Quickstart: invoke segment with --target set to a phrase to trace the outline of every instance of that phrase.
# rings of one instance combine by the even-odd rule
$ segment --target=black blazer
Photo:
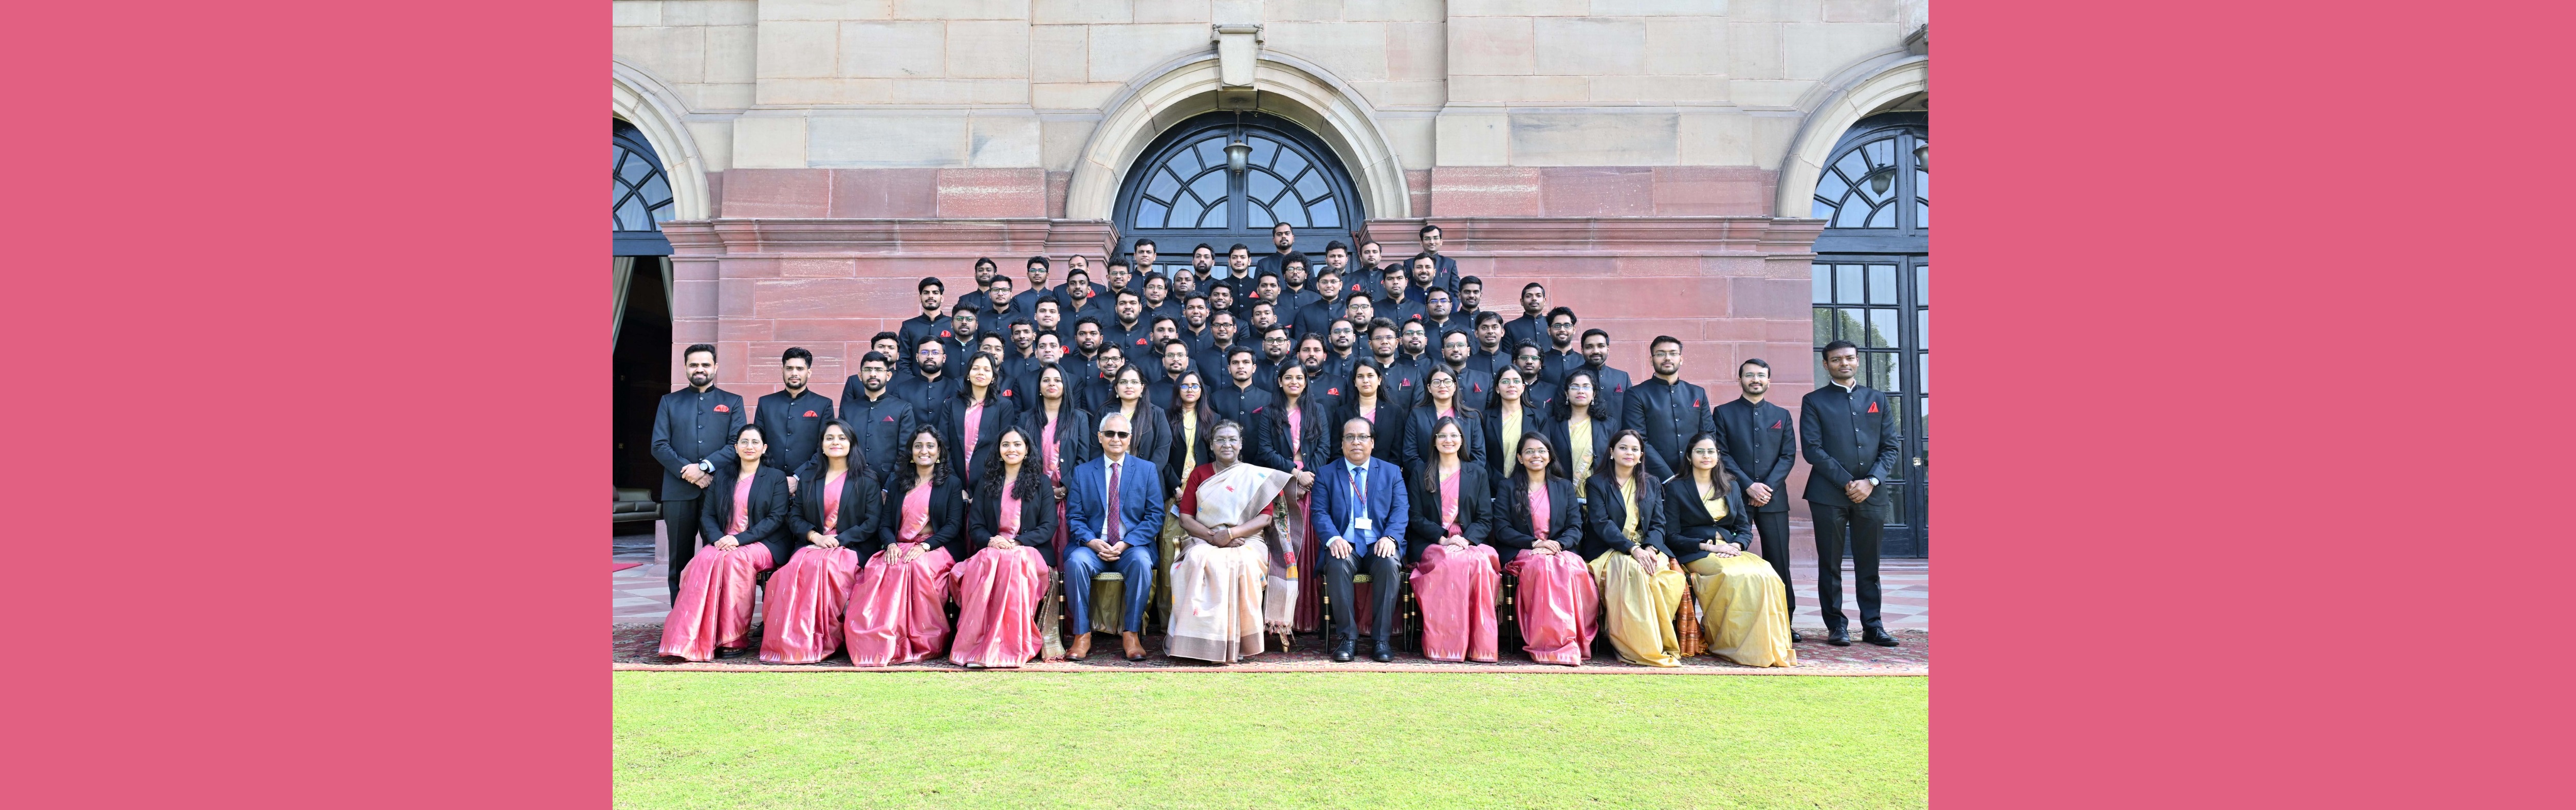
[[[1506,446],[1503,434],[1503,427],[1499,410],[1488,408],[1481,412],[1478,421],[1482,445],[1486,449],[1485,466],[1497,477],[1516,474],[1520,471],[1516,447]],[[1548,436],[1548,421],[1545,405],[1531,405],[1525,398],[1521,415],[1523,435],[1534,435]]]
[[[952,474],[931,489],[928,511],[930,519],[923,539],[929,549],[950,548],[952,556],[964,557],[961,540],[966,530],[965,484],[961,476]],[[876,547],[863,550],[861,560],[863,564],[885,546],[895,543],[900,526],[902,502],[908,491],[900,477],[909,471],[898,471],[898,480],[886,484],[887,489],[879,520],[878,543]]]
[[[1882,481],[1891,476],[1901,452],[1901,434],[1894,408],[1884,394],[1866,386],[1857,386],[1849,393],[1830,382],[1802,397],[1798,432],[1806,459],[1811,466],[1803,497],[1809,501],[1848,508],[1854,506],[1842,492],[1842,486],[1853,480],[1875,477]],[[1888,502],[1887,486],[1877,486],[1864,504],[1883,509]]]
[[[964,425],[963,420],[971,403],[963,393],[945,400],[939,422],[944,445],[948,448],[952,470],[971,484],[979,478],[983,465],[995,455],[1000,434],[1018,421],[1013,397],[1003,397],[997,384],[993,401],[984,407],[980,415],[975,446],[971,448],[963,446]]]
[[[1699,432],[1716,430],[1707,393],[1700,386],[1679,380],[1669,384],[1658,378],[1651,377],[1633,385],[1625,394],[1622,421],[1626,428],[1639,430],[1644,438],[1642,466],[1658,479],[1667,478],[1687,467],[1683,443]]]
[[[1069,398],[1060,403],[1056,438],[1059,475],[1069,476],[1072,469],[1098,455],[1096,430],[1090,414],[1075,407]],[[1043,403],[1022,412],[1019,426],[1035,441],[1044,436],[1044,416]],[[1038,460],[1043,465],[1043,457]]]
[[[1752,509],[1767,513],[1787,512],[1789,508],[1785,482],[1794,467],[1799,451],[1794,417],[1786,409],[1767,401],[1756,405],[1739,398],[1714,407],[1712,416],[1723,453],[1722,462],[1728,473],[1735,478],[1739,491],[1752,483],[1763,483],[1773,491],[1770,503]]]
[[[710,543],[724,536],[738,508],[749,508],[750,519],[744,531],[736,537],[743,544],[757,542],[768,545],[774,564],[783,564],[792,552],[787,535],[790,502],[786,487],[787,471],[763,465],[759,468],[750,491],[750,502],[747,506],[734,503],[734,489],[741,475],[738,462],[717,465],[713,473],[714,479],[704,491],[700,515],[701,539]]]
[[[1014,538],[1019,544],[1035,548],[1051,568],[1057,565],[1052,545],[1056,527],[1056,511],[1053,487],[1042,480],[1035,495],[1020,502],[1019,529]],[[967,530],[951,552],[961,559],[984,550],[999,525],[999,497],[978,498],[968,505]],[[1024,471],[1043,476],[1042,469],[1030,468]]]
[[[1612,468],[1614,462],[1610,448],[1618,431],[1617,423],[1599,408],[1592,408],[1591,413],[1594,417],[1592,424],[1593,457],[1590,468],[1594,473]],[[1564,473],[1570,476],[1575,473],[1575,461],[1569,456],[1571,442],[1570,431],[1565,423],[1550,418],[1547,428],[1552,452],[1557,457],[1556,463],[1562,466]]]
[[[1178,416],[1174,415],[1168,425],[1170,438],[1166,458],[1154,459],[1164,483],[1167,500],[1176,500],[1174,493],[1184,484],[1189,470],[1212,460],[1210,441],[1216,421],[1224,417],[1211,414],[1209,418],[1200,420],[1187,448],[1183,446],[1183,432]],[[1251,427],[1246,425],[1243,448],[1247,452],[1253,441]],[[1184,453],[1194,453],[1191,463],[1183,464]]]
[[[1438,450],[1433,446],[1434,428],[1438,418],[1426,395],[1423,404],[1416,405],[1409,414],[1405,426],[1406,441],[1402,450],[1404,458],[1402,465],[1409,473],[1418,469],[1429,460],[1437,458]],[[1461,455],[1463,459],[1472,464],[1486,464],[1484,434],[1480,428],[1481,414],[1471,409],[1461,408],[1458,413],[1462,435]]]
[[[1406,414],[1402,406],[1384,396],[1380,396],[1375,406],[1372,430],[1374,441],[1371,457],[1405,469],[1404,450],[1406,438]],[[1344,400],[1336,407],[1331,420],[1332,446],[1331,455],[1339,458],[1343,428],[1350,419],[1361,417],[1356,396]]]
[[[1260,466],[1292,473],[1298,471],[1300,463],[1306,471],[1319,471],[1336,456],[1333,440],[1330,408],[1322,399],[1309,395],[1297,408],[1299,423],[1296,433],[1302,445],[1290,448],[1290,431],[1287,423],[1289,408],[1273,405],[1254,417],[1257,440],[1246,452],[1246,460]]]
[[[1587,527],[1583,555],[1587,560],[1607,551],[1629,552],[1641,543],[1672,556],[1672,552],[1666,543],[1666,517],[1662,501],[1663,492],[1655,477],[1640,467],[1639,472],[1642,478],[1637,494],[1640,541],[1630,541],[1621,529],[1626,518],[1625,504],[1614,476],[1615,468],[1603,468],[1585,483],[1588,492],[1585,508]]]
[[[1440,519],[1441,504],[1439,487],[1433,478],[1437,473],[1437,460],[1426,462],[1424,472],[1407,476],[1412,487],[1409,497],[1410,516],[1407,522],[1407,562],[1419,561],[1422,548],[1438,543],[1446,534]],[[1462,536],[1473,544],[1491,544],[1493,513],[1493,498],[1485,469],[1476,463],[1462,462],[1458,476],[1459,522]]]
[[[1493,522],[1492,543],[1507,553],[1532,548],[1536,540],[1530,520],[1528,483],[1525,472],[1505,477],[1495,502],[1496,516]],[[1574,483],[1552,474],[1545,485],[1550,504],[1549,537],[1569,551],[1579,553],[1584,541],[1581,511],[1577,504]]]
[[[1726,518],[1713,521],[1702,503],[1693,477],[1687,471],[1664,484],[1667,513],[1666,539],[1677,561],[1686,564],[1708,555],[1697,547],[1700,542],[1732,542],[1748,550],[1753,548],[1752,521],[1739,487],[1725,487]],[[1774,499],[1775,503],[1786,501],[1785,495]]]
[[[845,477],[840,495],[840,508],[833,534],[841,545],[857,551],[862,562],[878,543],[877,538],[884,494],[882,485],[872,469],[862,466]],[[795,508],[789,517],[788,548],[797,549],[810,544],[807,534],[821,531],[824,512],[823,498],[828,468],[827,459],[825,467],[814,471],[812,479],[801,483],[795,497]],[[787,561],[783,558],[777,561],[782,565]]]

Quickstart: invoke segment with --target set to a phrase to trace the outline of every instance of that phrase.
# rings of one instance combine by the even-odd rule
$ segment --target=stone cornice
[[[1110,224],[1102,221],[1029,218],[967,219],[775,219],[757,218],[664,222],[661,228],[679,257],[778,253],[935,255],[965,253],[1061,253],[1077,251],[1101,256],[1115,236]]]
[[[1591,251],[1602,252],[1798,254],[1808,254],[1824,226],[1824,220],[1752,216],[1730,217],[1445,217],[1371,220],[1368,229],[1389,246],[1416,244],[1416,231],[1425,223],[1440,225],[1451,252],[1460,255],[1539,255]]]

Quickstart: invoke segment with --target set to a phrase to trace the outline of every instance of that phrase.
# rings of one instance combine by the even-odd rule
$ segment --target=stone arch
[[[1896,54],[1859,65],[1837,77],[1830,95],[1808,115],[1781,164],[1774,215],[1781,217],[1806,217],[1824,164],[1845,131],[1859,120],[1917,94],[1928,94],[1928,56]]]
[[[1367,218],[1410,217],[1410,197],[1400,162],[1386,133],[1378,126],[1374,111],[1357,93],[1320,66],[1264,48],[1256,61],[1252,109],[1303,125],[1327,144],[1349,173]],[[1211,50],[1178,57],[1144,73],[1113,98],[1074,166],[1066,200],[1067,218],[1112,220],[1116,200],[1125,174],[1160,132],[1191,117],[1221,109],[1217,53]]]
[[[713,209],[706,177],[706,162],[680,115],[687,109],[663,83],[639,68],[612,59],[612,116],[636,127],[655,151],[673,189],[674,220],[710,220]]]

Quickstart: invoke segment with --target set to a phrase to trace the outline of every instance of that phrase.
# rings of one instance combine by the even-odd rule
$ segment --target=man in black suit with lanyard
[[[1831,380],[1802,398],[1798,432],[1811,469],[1804,492],[1814,515],[1819,570],[1818,599],[1832,646],[1850,646],[1846,619],[1841,610],[1840,560],[1847,548],[1853,556],[1858,601],[1866,642],[1890,648],[1900,644],[1886,633],[1881,620],[1878,562],[1882,531],[1889,515],[1891,496],[1879,487],[1900,458],[1900,431],[1893,405],[1884,394],[1859,383],[1860,358],[1855,343],[1837,340],[1824,347],[1823,362]]]
[[[1761,552],[1785,585],[1794,581],[1790,576],[1791,556],[1788,501],[1784,482],[1792,470],[1799,452],[1793,415],[1786,409],[1765,400],[1770,380],[1768,363],[1756,357],[1740,364],[1737,380],[1742,396],[1714,407],[1713,420],[1726,470],[1735,479],[1761,539]],[[1794,587],[1789,587],[1787,609],[1794,615]],[[1793,630],[1792,642],[1804,639]]]

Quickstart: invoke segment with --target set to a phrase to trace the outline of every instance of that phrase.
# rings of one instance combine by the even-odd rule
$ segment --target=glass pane
[[[1916,221],[1915,228],[1929,228],[1929,211],[1928,204],[1918,201],[1915,207],[1916,217]]]
[[[650,164],[639,154],[625,163],[620,169],[618,175],[631,183],[641,183],[646,175],[650,174],[653,170]]]
[[[1869,165],[1873,170],[1892,167],[1895,163],[1895,153],[1896,139],[1892,137],[1879,140],[1866,145],[1861,151],[1866,152]]]
[[[1309,163],[1293,149],[1282,149],[1279,153],[1275,163],[1272,167],[1282,178],[1295,178],[1308,167]]]
[[[1928,411],[1928,396],[1918,395],[1915,400],[1919,415],[1917,429],[1920,436],[1927,441],[1929,432],[1928,425],[1929,420]],[[1926,461],[1928,466],[1929,461],[1927,457]],[[1928,447],[1926,453],[1928,457]]]
[[[1862,155],[1862,150],[1854,150],[1835,163],[1834,168],[1840,171],[1845,177],[1856,179],[1865,177],[1869,172],[1869,167],[1865,159]]]
[[[1813,346],[1820,348],[1833,340],[1834,310],[1827,308],[1814,308],[1812,312],[1813,334]]]
[[[1199,168],[1210,168],[1227,166],[1223,148],[1226,144],[1223,138],[1211,138],[1197,144],[1194,150],[1196,157],[1200,164]]]
[[[1864,227],[1877,228],[1896,228],[1896,221],[1897,205],[1889,204],[1874,210],[1869,217]]]
[[[1916,391],[1928,393],[1928,352],[1916,353]]]
[[[1856,185],[1855,190],[1861,198],[1873,204],[1882,203],[1895,196],[1894,177],[1892,173],[1882,171],[1855,180]]]
[[[612,179],[612,207],[614,207],[631,193],[631,187]]]
[[[1916,267],[1915,272],[1917,292],[1916,305],[1921,306],[1929,306],[1928,288],[1929,268],[1927,263]]]
[[[615,176],[617,169],[623,162],[629,151],[612,141],[612,175]]]
[[[1886,392],[1894,392],[1899,390],[1894,369],[1894,354],[1879,352],[1863,352],[1861,356],[1863,384],[1875,389]]]
[[[1200,229],[1222,229],[1228,227],[1229,208],[1224,202],[1208,205],[1199,216],[1195,226]]]
[[[645,231],[654,229],[648,212],[639,199],[631,197],[615,209],[616,229],[624,231]]]
[[[1180,180],[1168,166],[1157,170],[1152,174],[1145,190],[1146,195],[1155,199],[1169,201],[1181,186]]]
[[[1329,185],[1324,179],[1322,169],[1310,168],[1295,179],[1294,184],[1302,198],[1311,201],[1330,195]]]
[[[663,176],[657,173],[645,181],[642,190],[642,196],[648,205],[657,205],[669,202],[672,198],[672,194]]]
[[[668,221],[674,217],[676,208],[675,203],[666,202],[651,208],[651,216],[656,225],[654,230],[658,230],[658,223]]]
[[[1227,172],[1220,169],[1201,174],[1190,182],[1189,187],[1190,191],[1197,196],[1202,205],[1215,206],[1227,196]]]
[[[1869,304],[1891,305],[1897,303],[1896,269],[1895,265],[1869,265]]]
[[[1338,228],[1342,223],[1340,219],[1337,202],[1329,197],[1312,203],[1307,210],[1314,227]]]
[[[1180,228],[1194,228],[1203,208],[1189,195],[1183,195],[1174,201],[1169,217],[1161,227]]]
[[[1874,348],[1885,347],[1894,347],[1899,333],[1897,322],[1898,309],[1871,309],[1866,311],[1869,318],[1867,341],[1863,345]]]
[[[1251,137],[1246,140],[1252,150],[1249,159],[1250,166],[1269,166],[1277,156],[1279,148],[1275,142],[1263,137]]]
[[[1915,180],[1916,186],[1915,193],[1918,198],[1927,201],[1929,196],[1928,183],[1928,171],[1918,170],[1915,174]]]
[[[1837,337],[1864,347],[1870,346],[1863,333],[1867,322],[1867,311],[1862,309],[1840,309],[1836,311]]]
[[[1815,200],[1811,206],[1811,218],[1830,220],[1835,210],[1832,206],[1821,200]]]
[[[1811,266],[1812,286],[1811,303],[1832,303],[1832,266],[1828,264],[1815,264]]]
[[[1810,354],[1813,365],[1811,381],[1813,386],[1820,387],[1826,384],[1831,379],[1822,362],[1822,351]]]
[[[1888,491],[1890,507],[1888,525],[1911,526],[1910,503],[1906,495],[1907,484],[1897,480],[1883,481],[1883,488]],[[1899,458],[1904,462],[1900,467],[1910,470],[1910,459]],[[1906,473],[1898,472],[1894,474],[1901,477]]]
[[[1862,265],[1837,265],[1837,276],[1836,299],[1844,303],[1859,303],[1863,302],[1862,291]]]
[[[1275,207],[1269,209],[1276,212],[1278,216],[1278,221],[1283,221],[1294,227],[1301,228],[1310,227],[1310,223],[1306,220],[1303,207],[1292,199],[1280,201]]]
[[[1916,322],[1917,326],[1913,348],[1919,350],[1928,350],[1928,309],[1918,308],[1916,312]]]
[[[1269,207],[1258,202],[1254,202],[1246,208],[1247,219],[1251,222],[1260,222],[1275,223],[1282,220]]]
[[[1169,208],[1148,199],[1140,201],[1137,217],[1138,228],[1163,228],[1168,226]]]
[[[1285,186],[1278,176],[1263,170],[1256,169],[1246,172],[1247,188],[1251,199],[1266,206],[1276,206]],[[1256,219],[1248,224],[1254,227],[1267,228],[1274,222]]]
[[[1815,195],[1820,198],[1830,201],[1840,201],[1845,195],[1849,189],[1847,184],[1840,175],[1833,171],[1829,170],[1824,172]]]
[[[1853,228],[1868,227],[1867,220],[1871,210],[1866,203],[1855,198],[1847,201],[1846,205],[1838,210],[1834,220],[1829,223],[1829,227],[1846,227]]]

